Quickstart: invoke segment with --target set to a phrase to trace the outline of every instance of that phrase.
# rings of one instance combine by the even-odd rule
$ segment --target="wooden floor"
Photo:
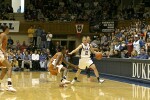
[[[97,83],[97,81],[95,77],[93,77],[92,76],[91,81],[88,81],[85,75],[80,75],[79,80],[82,82],[77,82],[77,83],[73,85],[69,84],[68,87],[63,88],[59,86],[60,79],[60,75],[59,74],[57,78],[53,77],[51,77],[51,79],[46,78],[49,76],[47,72],[13,72],[13,84],[17,91],[16,93],[8,92],[9,91],[0,92],[0,100],[150,100],[150,88],[146,87],[138,86],[137,85],[120,82],[106,79],[106,81],[102,84]],[[74,76],[74,73],[70,72],[69,71],[68,78],[71,81]],[[6,78],[5,78],[2,85],[5,87],[7,82],[6,83]]]

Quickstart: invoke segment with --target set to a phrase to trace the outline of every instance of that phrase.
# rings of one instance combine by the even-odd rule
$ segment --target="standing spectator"
[[[102,46],[104,42],[107,41],[107,38],[105,34],[102,34],[101,40],[101,44]]]
[[[36,26],[34,24],[33,30],[34,28],[33,39],[33,45],[36,46],[37,44],[37,37],[36,30]]]
[[[43,32],[43,31],[40,26],[36,29],[37,42],[37,47],[40,48],[41,42],[41,35]]]
[[[35,50],[33,54],[31,56],[32,61],[33,65],[33,70],[39,70],[40,69],[39,62],[39,53],[38,55],[37,50]]]
[[[41,50],[43,48],[47,48],[46,39],[46,35],[47,35],[45,31],[44,29],[41,35]]]
[[[148,38],[146,43],[145,44],[146,53],[150,56],[150,38]]]
[[[131,53],[133,50],[133,43],[132,39],[129,39],[127,45],[128,56],[131,57]]]
[[[46,36],[47,42],[47,48],[51,50],[51,43],[53,35],[49,32],[48,32]]]
[[[28,33],[29,43],[33,41],[33,35],[35,31],[32,25],[31,25],[29,29],[28,28]]]
[[[20,50],[23,51],[24,51],[25,48],[26,50],[28,46],[27,46],[25,41],[22,42],[24,43],[20,46]]]
[[[8,47],[10,47],[11,48],[14,42],[10,36],[8,39]]]
[[[18,10],[17,8],[17,13],[21,13],[21,6],[19,6]]]
[[[134,38],[135,39],[133,43],[134,50],[136,50],[139,55],[140,53],[141,46],[142,48],[144,45],[143,41],[141,41],[138,35],[135,35]]]
[[[17,40],[16,43],[16,49],[19,50],[20,50],[20,47],[21,45],[19,40]]]
[[[55,47],[57,48],[55,48],[57,53],[58,52],[60,51],[60,41],[59,43],[57,40],[56,45]]]

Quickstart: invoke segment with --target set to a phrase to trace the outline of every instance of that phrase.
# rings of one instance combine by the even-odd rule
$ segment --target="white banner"
[[[19,32],[19,28],[20,22],[18,21],[0,21],[0,32],[2,32],[1,26],[5,25],[9,27],[9,31],[12,32]]]

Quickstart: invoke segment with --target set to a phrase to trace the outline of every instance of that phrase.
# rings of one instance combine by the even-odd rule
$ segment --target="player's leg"
[[[66,83],[66,84],[71,82],[69,80],[68,82],[66,75],[67,77],[67,73],[68,71],[66,67],[62,67],[61,70],[63,70],[63,73],[61,81],[62,83]]]
[[[74,78],[71,83],[72,84],[74,84],[77,80],[77,79],[80,74],[82,70],[80,69],[78,69]]]
[[[78,69],[74,78],[71,83],[72,84],[74,84],[77,80],[77,79],[80,74],[82,70],[82,69],[86,69],[86,67],[88,63],[87,64],[87,59],[84,58],[82,59],[83,58],[79,59],[79,69]]]
[[[89,67],[93,69],[94,73],[98,80],[98,82],[102,83],[103,82],[105,81],[99,77],[99,73],[95,65],[96,64],[93,64]]]
[[[1,68],[1,72],[0,79],[0,91],[4,91],[5,90],[1,87],[1,83],[3,79],[7,72],[7,69],[5,68]]]
[[[86,70],[87,78],[90,78],[91,74],[91,72],[90,68],[87,68]]]
[[[8,78],[8,86],[7,90],[10,91],[16,92],[14,91],[16,91],[12,86],[12,82],[11,78],[12,72],[12,67],[8,60],[6,58],[2,63],[2,65],[7,67],[8,71],[7,70]]]

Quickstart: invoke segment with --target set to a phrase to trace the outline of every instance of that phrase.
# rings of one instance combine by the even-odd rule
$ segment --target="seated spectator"
[[[146,50],[143,48],[141,48],[140,53],[136,58],[139,59],[148,59],[150,57],[146,54]]]
[[[7,54],[8,52],[8,61],[10,61],[10,63],[13,59],[14,55],[11,49],[8,49]]]
[[[40,60],[40,66],[41,70],[46,70],[47,66],[46,67],[47,62],[47,58],[46,54],[45,54],[42,52],[41,52],[39,60]]]
[[[32,64],[31,57],[28,53],[27,50],[23,56],[21,69],[22,68],[24,71],[24,66],[25,64],[28,71],[31,69],[32,69]],[[29,68],[30,68],[30,69],[29,70]]]
[[[23,54],[19,51],[21,50],[18,50],[15,56],[18,62],[18,66],[21,67],[23,58]]]
[[[18,61],[17,61],[16,57],[13,57],[13,59],[11,63],[12,67],[12,70],[15,71],[19,71],[20,70]]]
[[[136,58],[138,54],[136,50],[133,50],[131,53],[131,57],[129,58],[135,59],[136,59]]]
[[[39,53],[38,55],[37,50],[35,50],[33,54],[32,53],[31,58],[33,66],[33,70],[40,70],[39,59]]]
[[[107,58],[121,58],[121,52],[117,50],[110,50],[109,54],[107,51],[105,54],[106,57],[107,55]]]

